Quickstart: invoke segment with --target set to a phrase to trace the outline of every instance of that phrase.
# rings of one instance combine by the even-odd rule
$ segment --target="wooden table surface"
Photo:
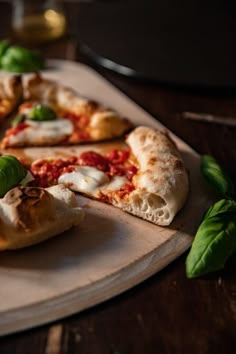
[[[143,283],[117,297],[90,309],[54,323],[13,335],[0,338],[0,354],[7,354],[65,354],[81,353],[86,354],[142,354],[161,353],[190,354],[236,353],[236,283],[235,278],[236,256],[232,256],[224,270],[200,279],[187,280],[185,274],[185,264],[186,254],[184,254],[163,270]],[[207,112],[225,116],[236,116],[236,92],[192,92],[180,89],[147,84],[129,79],[97,67],[82,55],[75,40],[71,35],[79,12],[79,5],[68,3],[66,9],[70,23],[68,36],[56,42],[39,46],[46,58],[62,58],[84,62],[92,66],[110,81],[200,153],[211,154],[221,161],[236,183],[236,128],[200,122],[186,121],[178,114],[184,111]],[[0,3],[1,37],[10,36],[10,20],[11,8],[9,3]]]

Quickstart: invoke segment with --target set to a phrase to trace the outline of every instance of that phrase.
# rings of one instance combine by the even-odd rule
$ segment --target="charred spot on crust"
[[[174,164],[175,168],[179,170],[183,170],[184,169],[184,165],[182,161],[180,159],[176,159]]]
[[[11,84],[14,86],[17,85],[15,86],[21,85],[22,79],[21,75],[17,75],[13,76],[11,80]]]
[[[16,226],[27,231],[37,227],[46,220],[48,214],[50,214],[51,200],[52,196],[45,190],[41,188],[33,187],[15,187],[8,192],[3,199],[3,203],[4,202],[12,207],[12,212],[14,216],[14,222]]]
[[[3,199],[4,202],[10,205],[12,204],[19,203],[23,194],[22,192],[22,188],[20,187],[15,187],[6,193]]]
[[[45,190],[35,187],[25,187],[27,188],[22,188],[22,190],[24,194],[25,197],[38,198],[40,198],[42,195],[44,191]]]
[[[3,201],[9,205],[14,204],[18,205],[18,204],[22,203],[23,200],[27,199],[31,199],[32,203],[32,199],[39,200],[43,198],[45,194],[48,194],[48,192],[41,188],[33,187],[26,187],[18,186],[8,191],[4,197]]]
[[[144,135],[140,135],[139,139],[142,144],[145,142],[146,138],[147,137],[143,134]]]
[[[152,165],[151,166],[153,165],[158,161],[157,158],[153,157],[148,160],[148,165]]]
[[[94,110],[96,110],[98,107],[99,106],[97,102],[93,100],[88,100],[87,104],[89,107],[89,109]]]

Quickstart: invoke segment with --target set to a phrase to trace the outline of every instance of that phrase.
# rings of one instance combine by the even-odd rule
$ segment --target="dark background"
[[[180,85],[188,87],[219,88],[236,88],[236,51],[234,43],[236,38],[236,2],[218,0],[212,1],[167,0],[163,1],[135,1],[126,2],[120,1],[102,2],[81,8],[80,19],[77,25],[76,32],[86,51],[91,57],[103,65],[128,75],[164,84]],[[125,67],[133,70],[125,72]],[[94,25],[88,27],[88,23]]]

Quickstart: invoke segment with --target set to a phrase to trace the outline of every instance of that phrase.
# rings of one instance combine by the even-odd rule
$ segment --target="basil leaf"
[[[56,114],[50,107],[38,104],[37,106],[32,107],[28,113],[28,118],[32,120],[39,121],[44,121],[53,120],[57,118]]]
[[[44,65],[42,57],[40,55],[37,51],[29,50],[29,49],[17,46],[12,46],[7,49],[2,57],[1,62],[1,66],[4,70],[14,72],[23,72],[36,71],[42,69],[43,69]]]
[[[16,157],[9,155],[4,155],[0,157],[0,197],[2,197],[12,188],[18,185],[25,176],[26,176],[27,172],[24,168],[22,164],[20,162]]]
[[[234,194],[234,187],[232,182],[230,178],[224,170],[214,158],[208,155],[203,155],[201,158],[201,166],[200,164],[201,171],[204,176],[207,180],[222,196],[227,197],[232,197]]]
[[[208,218],[205,218],[199,227],[197,233],[193,242],[192,247],[186,261],[186,274],[188,278],[194,278],[208,273],[214,271],[222,269],[228,259],[236,249],[236,212],[226,212],[221,214],[217,214]]]
[[[204,216],[204,219],[217,215],[218,215],[231,212],[236,213],[236,201],[229,199],[220,199],[222,200],[218,201],[208,209]]]

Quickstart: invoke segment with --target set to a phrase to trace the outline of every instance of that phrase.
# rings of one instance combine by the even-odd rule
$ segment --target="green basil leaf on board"
[[[227,197],[233,197],[234,195],[234,187],[232,182],[230,178],[224,170],[214,158],[208,155],[203,155],[201,158],[201,166],[200,164],[201,171],[203,175],[207,180],[222,196]]]
[[[236,216],[236,201],[228,199],[222,199],[218,201],[208,209],[204,216],[204,219],[217,215],[228,213],[235,213]]]
[[[4,155],[0,157],[0,196],[1,198],[11,189],[19,184],[25,177],[27,173],[27,172],[24,168],[20,162],[16,157],[9,155]]]
[[[228,213],[224,213],[204,219],[198,229],[197,233],[193,242],[192,247],[186,261],[186,274],[188,278],[194,278],[223,268],[226,262],[236,249],[236,212],[230,212]]]
[[[56,113],[49,107],[44,105],[38,104],[37,105],[32,107],[28,113],[28,118],[32,120],[39,121],[46,121],[53,120],[57,118]]]
[[[44,68],[44,62],[40,54],[36,51],[28,49],[23,47],[15,46],[10,46],[3,54],[1,58],[1,68],[7,71],[14,72],[18,72],[20,73],[25,72],[36,71]]]

